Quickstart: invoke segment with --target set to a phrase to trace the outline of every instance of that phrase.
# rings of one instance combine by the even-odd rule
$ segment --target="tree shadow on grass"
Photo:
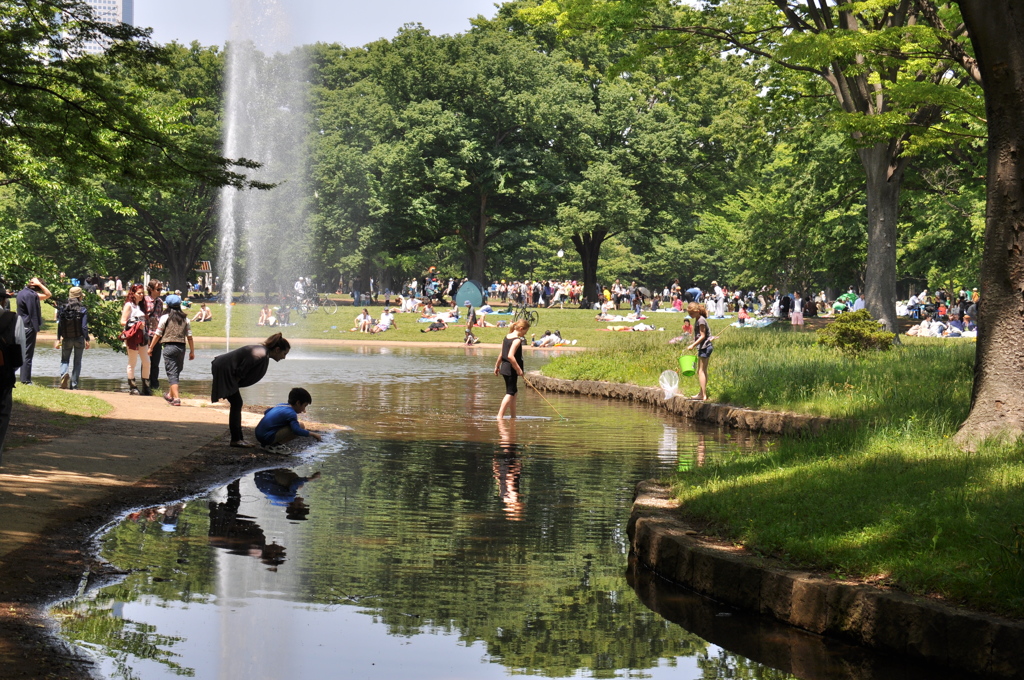
[[[1020,447],[987,447],[974,454],[964,454],[944,440],[921,440],[852,428],[833,430],[817,437],[785,439],[766,454],[731,458],[714,467],[680,479],[688,512],[717,521],[724,532],[759,550],[835,572],[837,576],[871,577],[921,593],[939,593],[950,599],[1009,615],[1024,616],[1024,532],[1024,463]]]

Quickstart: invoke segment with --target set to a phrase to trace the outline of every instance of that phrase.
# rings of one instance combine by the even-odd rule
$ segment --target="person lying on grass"
[[[420,329],[420,332],[423,333],[439,331],[447,330],[448,326],[446,322],[439,319],[434,321],[425,329]]]
[[[289,392],[287,404],[279,404],[267,410],[255,430],[256,439],[264,449],[272,453],[283,454],[288,453],[285,443],[297,437],[311,437],[318,441],[322,441],[321,435],[304,429],[298,421],[298,415],[304,413],[306,409],[313,401],[307,389],[296,387]]]

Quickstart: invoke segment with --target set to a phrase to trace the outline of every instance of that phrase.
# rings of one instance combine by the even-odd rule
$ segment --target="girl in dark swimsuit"
[[[511,331],[503,340],[501,354],[496,363],[494,371],[495,375],[502,375],[505,381],[506,393],[501,403],[497,416],[498,421],[503,419],[507,409],[511,420],[516,420],[516,401],[518,377],[524,374],[524,370],[522,353],[523,339],[530,326],[529,322],[522,319],[511,324]]]

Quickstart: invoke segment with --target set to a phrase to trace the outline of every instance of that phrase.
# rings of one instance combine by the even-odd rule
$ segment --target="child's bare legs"
[[[707,399],[707,369],[709,361],[709,357],[698,357],[697,375],[700,391],[694,398],[694,399],[703,401]]]
[[[502,420],[507,409],[511,420],[516,420],[516,395],[512,395],[506,394],[501,403],[497,417],[498,420]]]

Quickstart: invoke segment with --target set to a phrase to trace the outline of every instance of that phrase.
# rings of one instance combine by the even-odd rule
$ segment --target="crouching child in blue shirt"
[[[298,414],[302,414],[312,402],[309,392],[303,388],[293,388],[288,395],[288,403],[277,405],[267,410],[255,431],[256,438],[263,448],[272,453],[285,454],[290,451],[283,445],[296,437],[311,437],[319,441],[323,440],[320,434],[303,429],[298,420]]]

